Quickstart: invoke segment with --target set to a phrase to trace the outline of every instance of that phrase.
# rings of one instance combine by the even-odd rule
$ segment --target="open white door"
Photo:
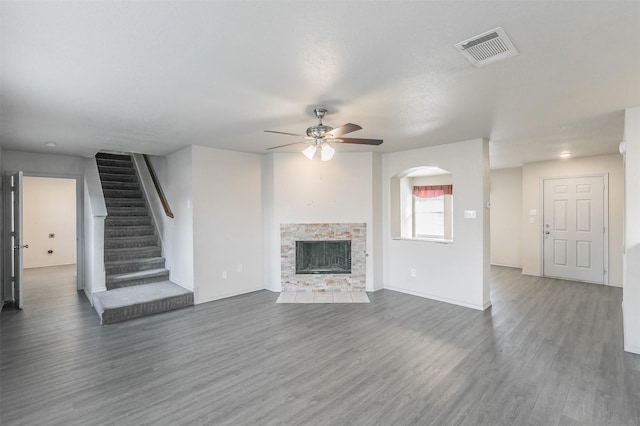
[[[12,203],[11,220],[12,259],[12,277],[14,297],[14,302],[19,309],[22,309],[23,303],[23,257],[22,252],[23,248],[28,247],[22,245],[22,237],[23,233],[22,224],[22,205],[23,183],[23,172],[18,172],[11,176],[11,199]]]
[[[544,242],[543,247],[544,272],[545,276],[603,284],[605,276],[605,237],[606,231],[604,217],[605,184],[603,175],[592,177],[582,177],[551,179],[545,179],[543,188],[544,212],[543,222]]]

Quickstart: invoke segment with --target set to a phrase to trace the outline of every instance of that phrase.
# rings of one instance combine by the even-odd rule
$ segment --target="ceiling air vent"
[[[514,56],[519,55],[513,44],[501,27],[491,30],[459,43],[454,46],[473,64],[478,67],[482,66]]]

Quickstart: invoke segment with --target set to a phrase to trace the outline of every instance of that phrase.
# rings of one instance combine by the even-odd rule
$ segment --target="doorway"
[[[71,279],[76,290],[83,290],[82,211],[82,178],[78,176],[48,176],[29,174],[23,175],[21,172],[5,176],[10,188],[5,187],[5,217],[9,223],[4,222],[6,229],[13,231],[7,237],[10,241],[6,242],[4,301],[12,301],[17,308],[24,308],[25,300],[28,308],[29,292],[29,277],[45,277],[55,270],[66,270],[67,280]],[[53,286],[56,280],[51,280]]]
[[[608,189],[606,175],[548,179],[543,180],[543,276],[600,284],[607,284],[608,245],[607,206]]]

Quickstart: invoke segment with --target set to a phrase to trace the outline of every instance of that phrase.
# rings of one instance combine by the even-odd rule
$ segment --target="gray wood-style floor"
[[[5,425],[189,425],[212,424],[253,425],[291,424],[328,425],[418,424],[423,425],[640,425],[640,357],[622,352],[621,289],[557,280],[522,276],[519,269],[493,267],[492,272],[492,309],[482,312],[385,290],[370,294],[371,304],[275,304],[278,294],[262,291],[120,324],[103,326],[83,294],[76,292],[72,268],[28,270],[24,311],[7,310],[0,313],[0,424]]]

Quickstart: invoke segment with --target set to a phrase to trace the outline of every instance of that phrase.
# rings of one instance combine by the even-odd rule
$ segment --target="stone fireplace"
[[[366,223],[320,223],[318,224],[281,224],[281,279],[283,291],[364,291],[366,282]]]

